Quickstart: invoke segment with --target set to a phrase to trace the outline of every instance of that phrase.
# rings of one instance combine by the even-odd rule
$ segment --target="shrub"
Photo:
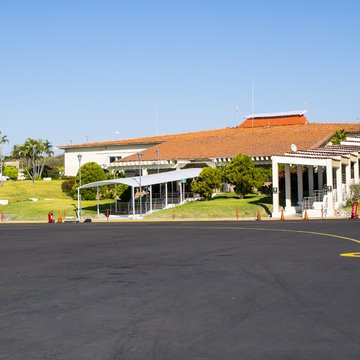
[[[351,185],[350,186],[350,197],[347,199],[346,204],[347,206],[351,206],[354,202],[358,203],[360,200],[360,184],[353,184]]]
[[[4,175],[10,177],[8,178],[16,180],[18,177],[18,169],[16,167],[12,166],[6,166],[4,170]]]
[[[74,198],[75,193],[76,195],[76,190],[74,190],[75,182],[75,177],[68,177],[68,179],[63,181],[61,185],[62,192],[71,197]]]
[[[44,168],[43,173],[43,177],[50,177],[53,179],[59,179],[62,168],[56,167],[58,166],[53,166],[45,165]]]
[[[81,184],[84,185],[90,183],[99,181],[106,180],[106,176],[105,172],[102,167],[95,162],[88,162],[81,166],[80,171],[81,169]],[[87,188],[81,190],[81,198],[84,200],[96,200],[97,188]],[[77,190],[80,181],[79,172],[77,173],[75,184],[73,188],[74,192],[74,196],[77,197]]]

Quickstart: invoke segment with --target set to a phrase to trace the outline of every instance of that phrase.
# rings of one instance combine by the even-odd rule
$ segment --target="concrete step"
[[[309,219],[318,218],[322,218],[322,214],[321,210],[315,209],[309,209],[308,208],[307,213]],[[304,218],[304,213],[303,216]]]
[[[313,207],[313,209],[318,210],[322,211],[321,210],[324,205],[323,202],[314,202]]]

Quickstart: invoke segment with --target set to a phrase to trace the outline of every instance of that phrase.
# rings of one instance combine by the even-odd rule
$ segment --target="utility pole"
[[[82,154],[78,154],[77,156],[79,164],[79,180],[78,197],[78,217],[79,223],[81,220],[81,195],[80,191],[81,183],[81,166]]]
[[[2,136],[2,132],[0,130],[0,174],[1,178],[0,179],[0,185],[2,188],[3,184],[3,161],[2,150],[2,146],[4,143],[8,143],[8,141],[6,135]]]
[[[140,189],[139,194],[139,200],[140,212],[139,210],[140,218],[142,215],[142,191],[141,174],[142,170],[141,167],[142,153],[140,152],[136,155],[138,156],[139,164],[139,185]]]

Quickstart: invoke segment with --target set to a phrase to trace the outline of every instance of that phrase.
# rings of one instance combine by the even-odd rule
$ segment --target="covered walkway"
[[[149,190],[150,200],[150,211],[152,211],[152,196],[153,198],[152,189],[152,185],[162,184],[166,184],[165,189],[165,209],[168,205],[168,183],[177,182],[179,185],[180,203],[185,202],[185,193],[184,186],[187,179],[197,178],[202,170],[201,168],[189,168],[191,169],[186,169],[166,172],[148,175],[100,181],[86,184],[78,187],[78,210],[80,221],[81,219],[81,189],[96,187],[98,188],[102,186],[124,184],[131,187],[132,218],[136,218],[135,200],[135,189],[139,187],[139,215],[142,216],[142,188],[146,186]]]

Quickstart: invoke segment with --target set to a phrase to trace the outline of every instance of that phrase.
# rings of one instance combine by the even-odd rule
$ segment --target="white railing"
[[[145,214],[151,211],[161,210],[166,208],[166,206],[171,205],[176,205],[180,204],[180,193],[168,193],[167,200],[164,192],[161,197],[154,197],[150,203],[150,197],[143,197],[142,202],[141,209],[141,213]],[[112,204],[101,207],[101,212],[105,212],[108,208],[110,215],[129,215],[133,214],[133,210],[132,201],[126,202],[121,202],[117,201]],[[193,200],[198,198],[195,194],[190,192],[185,192],[185,201]],[[140,214],[140,205],[138,199],[135,202],[135,214]],[[154,194],[155,196],[160,194]]]

